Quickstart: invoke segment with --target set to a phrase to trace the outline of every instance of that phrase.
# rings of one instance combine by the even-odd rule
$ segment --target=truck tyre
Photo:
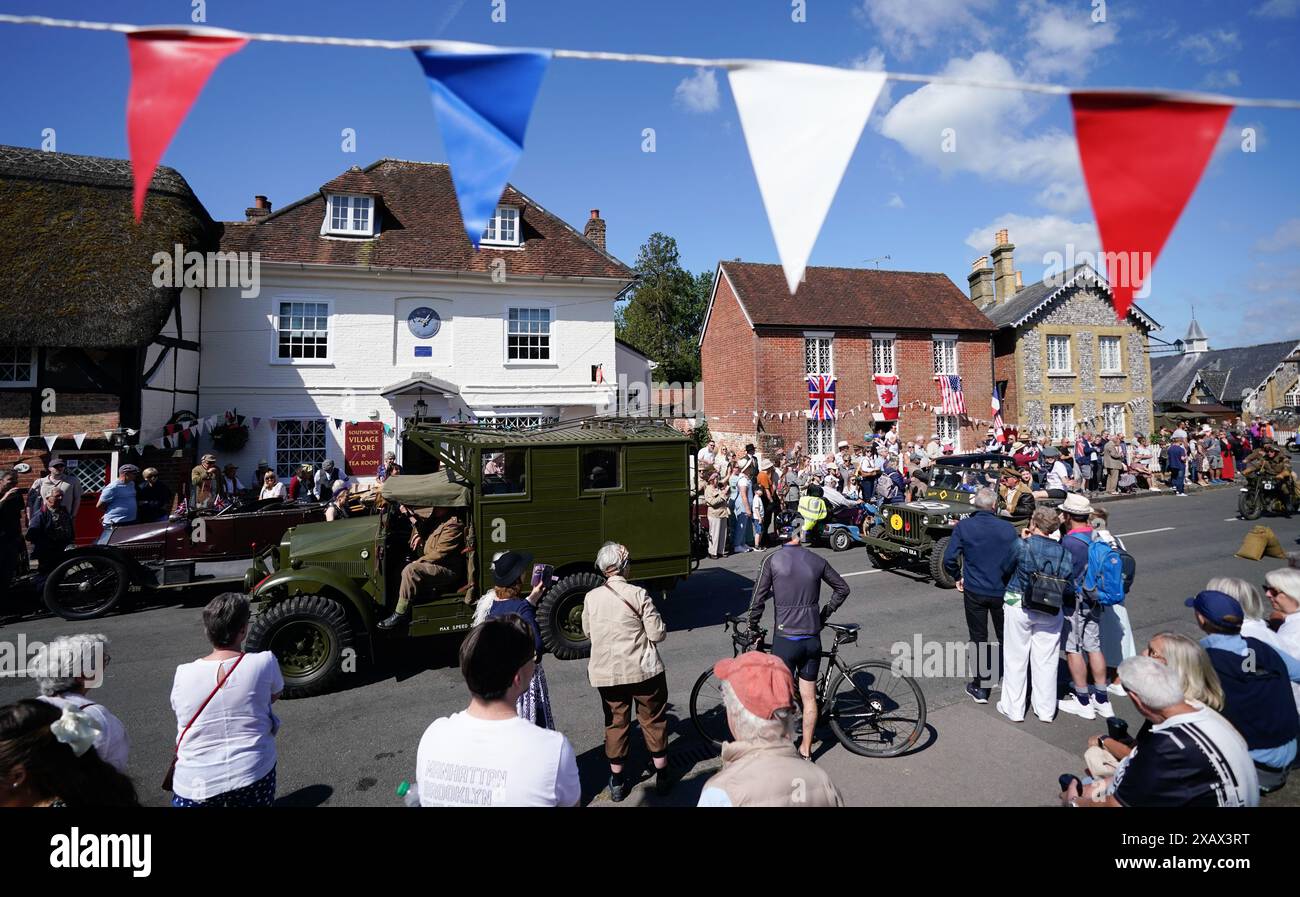
[[[583,602],[587,592],[604,584],[604,579],[592,571],[568,575],[551,587],[539,602],[536,616],[545,648],[560,661],[590,657],[591,642],[583,632],[581,622]]]
[[[126,594],[130,584],[130,576],[125,564],[114,558],[99,553],[74,557],[62,562],[48,575],[43,590],[43,602],[54,613],[67,620],[85,620],[100,617],[110,612]]]
[[[285,684],[284,698],[310,697],[330,690],[342,672],[345,652],[353,652],[354,634],[345,609],[337,600],[321,595],[299,595],[273,604],[252,620],[246,643],[247,652],[271,650],[279,661]]]
[[[883,551],[869,544],[867,550],[868,556],[873,567],[877,569],[889,569],[897,563],[897,556]],[[878,524],[871,527],[868,533],[869,537],[882,540],[886,538],[887,533],[884,527]]]
[[[929,561],[930,574],[937,587],[953,590],[956,586],[956,580],[947,573],[943,566],[943,557],[951,537],[946,536],[933,543]]]

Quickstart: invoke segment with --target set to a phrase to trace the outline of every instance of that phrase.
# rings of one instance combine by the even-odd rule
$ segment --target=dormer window
[[[519,209],[511,206],[498,206],[494,215],[489,221],[481,242],[494,245],[520,246]]]
[[[374,198],[369,196],[335,194],[328,197],[329,201],[325,232],[329,234],[356,236],[374,236]]]

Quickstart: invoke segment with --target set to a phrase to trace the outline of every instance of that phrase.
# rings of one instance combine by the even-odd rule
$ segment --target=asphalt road
[[[398,805],[393,788],[412,774],[418,737],[433,718],[461,709],[468,700],[454,662],[454,640],[415,639],[379,666],[363,666],[342,691],[317,698],[279,702],[279,802],[288,805]],[[903,757],[877,760],[852,755],[831,739],[815,746],[815,757],[853,805],[1047,805],[1055,802],[1057,774],[1082,770],[1081,753],[1087,737],[1105,731],[1104,724],[1061,714],[1053,723],[1009,723],[989,705],[974,705],[965,694],[963,678],[922,679],[930,726],[918,749]],[[156,605],[82,624],[47,617],[12,621],[0,628],[0,640],[40,640],[81,631],[103,632],[111,639],[111,661],[104,685],[94,695],[125,722],[131,741],[131,769],[145,803],[163,805],[169,798],[158,787],[169,760],[177,727],[167,702],[175,666],[207,653],[199,612],[210,593],[194,590]],[[1127,603],[1139,646],[1161,629],[1197,634],[1195,623],[1183,601],[1216,575],[1235,575],[1258,582],[1278,561],[1253,562],[1232,556],[1251,524],[1235,519],[1236,490],[1226,488],[1181,498],[1166,495],[1110,504],[1112,527],[1138,560],[1138,577]],[[705,563],[661,605],[670,633],[662,649],[671,689],[671,764],[682,780],[664,800],[639,789],[623,804],[692,804],[719,761],[694,733],[687,708],[690,688],[701,671],[731,651],[721,626],[722,613],[744,610],[762,555],[755,553]],[[863,624],[859,643],[844,650],[847,659],[888,659],[893,643],[922,640],[964,641],[966,634],[959,592],[939,589],[917,575],[873,570],[862,548],[838,554],[823,549],[854,589],[835,621]],[[587,683],[584,662],[563,662],[547,657],[546,667],[557,724],[578,751],[586,804],[609,805],[599,700]],[[1299,518],[1265,518],[1289,551],[1300,543]],[[33,694],[30,680],[0,678],[0,704]],[[1300,775],[1283,792],[1266,799],[1268,804],[1300,805]],[[1141,719],[1127,698],[1117,698],[1116,708],[1135,730]],[[649,765],[638,736],[634,736],[634,761]]]

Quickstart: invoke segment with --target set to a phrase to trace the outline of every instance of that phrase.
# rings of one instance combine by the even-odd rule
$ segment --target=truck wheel
[[[830,547],[837,552],[841,552],[849,549],[852,544],[852,540],[848,532],[842,529],[838,529],[833,531],[829,539]]]
[[[951,537],[945,536],[934,543],[932,547],[929,562],[930,574],[937,587],[953,590],[956,586],[956,580],[948,574],[943,565],[943,557]]]
[[[287,698],[311,697],[328,691],[341,674],[344,652],[353,650],[353,630],[343,606],[337,601],[321,595],[300,595],[275,603],[252,620],[246,642],[248,651],[272,651],[279,662],[285,685],[283,696]]]
[[[560,660],[580,659],[590,656],[591,645],[582,628],[582,609],[586,593],[604,584],[603,578],[593,572],[574,573],[559,581],[543,596],[538,606],[536,616],[544,644],[550,653]]]
[[[87,620],[105,615],[117,605],[126,593],[131,581],[126,566],[117,559],[101,555],[84,555],[67,560],[57,566],[47,578],[43,593],[44,602],[52,612],[67,620]]]
[[[888,569],[894,566],[898,558],[894,555],[883,551],[871,545],[867,545],[868,556],[873,567],[877,569]],[[883,540],[886,536],[886,531],[884,527],[879,525],[875,525],[867,532],[870,538]]]

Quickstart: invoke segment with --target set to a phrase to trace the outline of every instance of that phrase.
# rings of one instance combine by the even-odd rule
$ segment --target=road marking
[[[1116,534],[1117,538],[1170,531],[1176,529],[1176,527],[1167,527],[1126,533]]]
[[[1241,517],[1233,516],[1235,517],[1224,518],[1224,522],[1235,522],[1241,520]]]
[[[883,572],[877,569],[871,569],[873,570],[859,571],[842,574],[843,577],[872,574]]]

